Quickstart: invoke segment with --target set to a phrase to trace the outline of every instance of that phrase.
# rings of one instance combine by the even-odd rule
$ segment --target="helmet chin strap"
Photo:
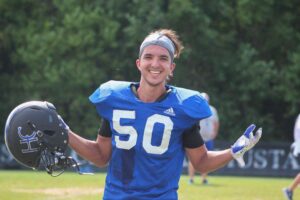
[[[40,165],[43,165],[48,174],[54,177],[56,177],[60,175],[65,172],[66,169],[71,168],[75,168],[78,174],[83,175],[93,175],[93,173],[89,173],[81,172],[79,165],[75,159],[74,159],[70,156],[66,156],[64,152],[58,151],[60,150],[58,147],[48,144],[49,139],[46,134],[42,131],[37,129],[35,125],[31,122],[29,120],[28,124],[31,128],[31,129],[37,133],[38,139],[38,143],[40,147],[41,154],[40,161]]]

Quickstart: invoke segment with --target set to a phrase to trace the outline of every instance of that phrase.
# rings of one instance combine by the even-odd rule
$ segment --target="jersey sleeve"
[[[117,81],[108,81],[95,90],[89,97],[90,102],[96,106],[96,109],[101,118],[104,118],[108,120],[111,119],[112,111],[114,106],[118,106],[120,104],[124,101],[120,101],[120,99],[126,99],[126,97],[123,93],[123,92],[125,88],[129,88],[130,84],[129,82]]]
[[[101,121],[101,125],[98,131],[98,134],[104,137],[110,137],[112,136],[112,132],[109,124],[109,121],[105,119],[102,119]]]
[[[116,87],[117,82],[115,81],[109,81],[101,85],[90,95],[89,100],[94,104],[100,103],[105,101],[113,92],[115,87]]]
[[[190,118],[194,120],[200,120],[211,116],[212,114],[208,102],[201,96],[199,92],[191,90],[189,90],[181,88],[177,88],[178,92],[178,99],[183,111]]]
[[[204,142],[202,138],[199,133],[199,124],[197,123],[190,128],[184,131],[183,136],[183,146],[186,148],[196,148],[201,146],[205,143]]]

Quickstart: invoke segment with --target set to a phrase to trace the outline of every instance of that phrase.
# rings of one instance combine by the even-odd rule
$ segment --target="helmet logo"
[[[35,131],[33,131],[31,135],[22,135],[21,131],[22,129],[22,127],[18,127],[18,134],[21,140],[20,139],[20,144],[27,144],[28,149],[22,149],[22,152],[23,154],[28,153],[37,152],[38,150],[38,148],[32,148],[31,146],[31,142],[35,142],[39,140],[38,139],[36,136],[37,132]]]

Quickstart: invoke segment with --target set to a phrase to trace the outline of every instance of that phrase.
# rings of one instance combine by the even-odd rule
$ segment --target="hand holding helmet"
[[[65,122],[60,115],[57,115],[59,122],[59,126],[66,130],[68,133],[70,130],[69,126],[65,123]]]
[[[45,101],[30,101],[21,104],[12,110],[7,119],[5,127],[5,142],[9,151],[18,162],[23,165],[30,168],[36,169],[43,166],[49,174],[53,176],[57,176],[64,172],[67,167],[77,167],[78,171],[78,165],[76,161],[70,157],[66,157],[65,153],[68,146],[68,137],[69,127],[56,112],[56,109],[53,104]],[[55,171],[57,175],[53,175]]]

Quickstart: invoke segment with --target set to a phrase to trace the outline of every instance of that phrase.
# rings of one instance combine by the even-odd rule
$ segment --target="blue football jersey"
[[[104,195],[104,199],[150,199],[177,199],[177,192],[179,179],[181,174],[184,156],[184,150],[182,138],[185,130],[191,127],[201,119],[209,117],[211,112],[207,102],[198,92],[181,88],[170,86],[171,91],[161,102],[146,103],[139,100],[130,88],[131,82],[110,81],[101,85],[89,98],[92,103],[96,106],[97,111],[101,117],[109,121],[110,126],[112,133],[112,156],[108,168]]]

